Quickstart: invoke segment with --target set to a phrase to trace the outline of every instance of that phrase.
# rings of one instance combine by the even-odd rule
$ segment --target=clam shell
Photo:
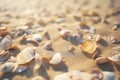
[[[42,58],[40,54],[36,53],[35,56],[35,63],[34,70],[38,70],[40,67],[42,63]]]
[[[103,71],[103,76],[104,74],[103,80],[115,80],[115,74],[112,72],[107,71]]]
[[[108,62],[107,58],[103,57],[97,57],[99,58],[95,59],[96,64],[103,64]]]
[[[33,59],[34,59],[35,55],[35,49],[32,47],[28,47],[26,48],[18,54],[16,60],[17,58],[17,63],[20,64],[25,64],[29,62]]]
[[[8,50],[11,46],[13,42],[11,37],[8,35],[1,41],[0,46],[0,48],[4,50]]]
[[[108,57],[108,59],[112,61],[120,64],[120,53],[111,53]]]
[[[62,55],[60,53],[56,53],[56,55],[55,53],[50,61],[50,64],[56,65],[60,63],[62,60]]]
[[[97,48],[96,42],[90,39],[88,39],[84,41],[81,45],[81,49],[82,51],[90,54],[94,53]]]
[[[38,34],[34,34],[32,37],[32,39],[36,40],[37,41],[41,41],[42,40],[42,36]]]
[[[71,32],[70,30],[62,30],[59,32],[62,38],[67,38]]]
[[[8,62],[0,66],[0,71],[3,72],[8,72],[12,71],[14,67],[14,63]]]

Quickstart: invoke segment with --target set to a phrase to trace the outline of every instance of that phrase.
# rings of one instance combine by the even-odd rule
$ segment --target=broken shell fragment
[[[69,30],[62,30],[61,29],[60,34],[62,38],[66,38],[70,35],[71,31]]]
[[[32,47],[28,47],[26,48],[18,54],[16,60],[17,58],[17,63],[20,64],[25,64],[29,62],[33,59],[34,59],[35,55],[35,49]]]
[[[8,62],[6,63],[2,65],[1,64],[0,71],[3,72],[8,72],[12,71],[14,67],[14,63]]]
[[[104,57],[99,57],[95,59],[96,64],[103,64],[108,62],[108,59]]]
[[[0,48],[4,50],[8,50],[12,45],[13,42],[11,37],[8,35],[1,41],[0,46]]]
[[[94,43],[96,42],[90,39],[88,39],[84,41],[83,42],[81,45],[81,49],[82,51],[87,53],[92,54],[96,51],[97,47],[96,43]]]
[[[102,40],[102,36],[100,35],[96,35],[95,40],[97,42]]]
[[[62,60],[62,55],[60,53],[56,53],[56,55],[55,53],[50,61],[50,64],[56,65],[60,63]]]

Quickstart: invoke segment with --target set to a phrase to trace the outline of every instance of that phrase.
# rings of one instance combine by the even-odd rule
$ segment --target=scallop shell
[[[90,54],[94,53],[97,48],[97,46],[95,42],[96,41],[90,40],[92,39],[88,39],[84,41],[81,45],[81,49],[82,51]]]
[[[107,71],[103,71],[103,76],[104,74],[103,80],[115,80],[115,74],[112,72]]]
[[[60,63],[62,60],[62,55],[60,53],[56,53],[56,55],[55,53],[50,61],[50,64],[56,65]]]
[[[8,62],[0,66],[0,71],[3,72],[8,72],[12,71],[14,67],[14,63]]]
[[[42,58],[40,54],[36,53],[35,56],[35,63],[34,70],[38,70],[40,67],[42,63]]]
[[[34,59],[35,55],[35,49],[32,47],[28,47],[26,48],[18,54],[16,60],[17,58],[17,63],[20,64],[25,64],[29,62],[33,59]]]
[[[108,57],[109,60],[117,63],[120,64],[120,53],[111,53]]]
[[[0,46],[0,48],[4,50],[8,50],[11,46],[13,42],[11,37],[8,35],[1,41]]]
[[[95,59],[96,64],[103,64],[108,62],[108,59],[104,57],[99,57]]]
[[[0,62],[3,62],[9,58],[10,54],[8,51],[2,50],[0,53]]]
[[[62,38],[67,38],[71,32],[70,30],[62,30],[59,32]]]

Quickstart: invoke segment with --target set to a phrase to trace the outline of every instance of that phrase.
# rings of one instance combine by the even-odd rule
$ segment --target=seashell
[[[43,47],[43,48],[47,50],[51,50],[52,48],[52,42],[48,42],[44,44]]]
[[[4,62],[5,61],[9,58],[10,54],[9,51],[1,50],[0,53],[0,62]]]
[[[69,30],[62,30],[59,32],[62,38],[66,38],[70,35],[71,31]]]
[[[13,42],[11,37],[8,35],[1,41],[0,46],[0,48],[4,50],[8,50],[12,45]]]
[[[16,70],[13,72],[21,73],[27,70],[29,68],[26,66],[21,65],[19,66],[18,66]]]
[[[81,45],[81,50],[84,52],[91,54],[95,52],[97,48],[97,46],[95,42],[96,41],[90,40],[92,39],[88,39],[84,41],[83,42]]]
[[[96,35],[95,40],[97,42],[102,40],[102,36],[100,35]]]
[[[86,22],[84,21],[80,21],[79,25],[82,26],[86,26]]]
[[[67,75],[64,74],[66,73],[59,75],[55,76],[53,80],[73,80]]]
[[[103,71],[103,76],[104,74],[103,80],[115,80],[115,74],[112,72],[107,71]]]
[[[77,36],[78,37],[75,37],[78,43],[82,43],[83,41],[83,39]]]
[[[89,31],[91,34],[95,34],[96,32],[95,28],[94,27],[90,27]]]
[[[118,53],[111,53],[108,57],[109,60],[117,63],[120,64],[120,54]]]
[[[35,32],[31,29],[29,29],[25,30],[26,35],[27,34],[31,34]]]
[[[35,63],[34,70],[37,71],[38,71],[38,70],[40,67],[42,63],[42,58],[40,54],[36,53],[35,56]]]
[[[60,53],[56,53],[56,55],[55,53],[50,61],[50,64],[56,65],[60,63],[62,60],[62,55]]]
[[[3,72],[8,72],[12,71],[14,67],[14,63],[8,62],[0,66],[0,71]]]
[[[30,27],[28,26],[20,26],[15,29],[19,31],[21,31],[26,30]]]
[[[96,64],[103,64],[108,62],[108,59],[104,57],[99,57],[95,59]]]
[[[0,30],[0,36],[4,36],[3,37],[7,35],[9,32],[7,27],[1,27]]]
[[[34,59],[35,55],[35,48],[31,47],[28,47],[26,48],[19,53],[16,58],[18,64],[25,64],[29,62],[33,59]]]
[[[37,41],[41,41],[42,40],[42,36],[38,34],[34,34],[32,37],[32,39],[36,40]]]
[[[48,80],[46,79],[41,76],[37,76],[31,79],[29,80]]]
[[[93,69],[91,73],[93,77],[92,80],[102,80],[103,78],[103,74],[101,70],[97,68]]]

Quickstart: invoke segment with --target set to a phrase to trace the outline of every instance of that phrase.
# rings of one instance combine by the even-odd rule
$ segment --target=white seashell
[[[25,30],[26,35],[27,34],[31,34],[35,32],[31,29],[29,29]]]
[[[54,54],[50,62],[50,64],[54,64],[55,65],[59,64],[62,60],[62,55],[59,53],[55,53],[57,54]]]
[[[41,41],[42,40],[42,36],[38,34],[34,34],[32,37],[32,39],[36,40],[37,41]]]
[[[35,56],[35,63],[34,70],[38,70],[40,67],[42,63],[42,58],[40,54],[36,53]]]
[[[59,75],[55,76],[53,80],[73,80],[67,75],[64,74],[66,73]]]
[[[8,62],[0,66],[0,71],[3,72],[8,72],[12,71],[14,67],[14,63]]]
[[[96,35],[95,40],[97,42],[101,40],[102,40],[102,36],[100,35]]]
[[[108,59],[114,62],[119,63],[120,63],[120,54],[118,53],[111,53],[108,57]]]
[[[115,74],[112,72],[107,71],[103,71],[103,76],[104,74],[103,80],[115,80]]]
[[[61,29],[60,34],[62,38],[67,38],[71,32],[70,30],[62,30]]]
[[[13,42],[11,37],[8,35],[1,41],[0,46],[0,48],[4,50],[6,50],[10,48]]]
[[[26,30],[30,27],[28,26],[20,26],[15,29],[17,30]]]
[[[14,71],[19,73],[23,72],[29,68],[26,66],[18,66],[16,70]]]

